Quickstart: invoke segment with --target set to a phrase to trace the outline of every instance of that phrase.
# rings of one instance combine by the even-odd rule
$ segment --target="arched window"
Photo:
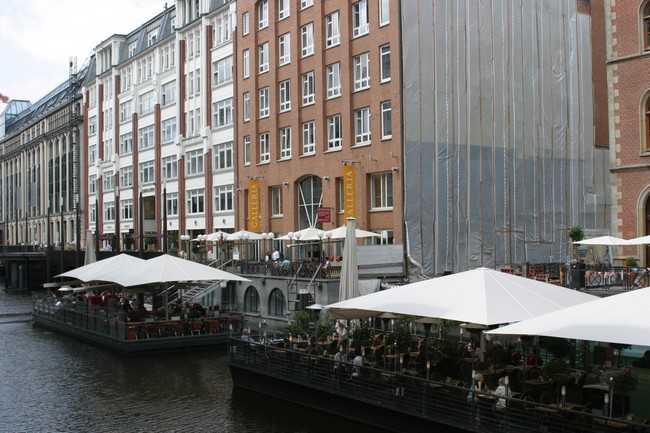
[[[244,311],[250,313],[260,313],[259,303],[260,305],[259,299],[259,295],[255,287],[249,286],[246,290],[244,297]]]
[[[641,14],[641,32],[643,40],[642,46],[644,51],[650,51],[650,2],[646,2],[646,3],[643,7]]]
[[[641,152],[650,152],[650,93],[646,94],[643,106],[643,134],[642,138],[643,140]]]
[[[299,201],[298,205],[299,217],[299,229],[314,227],[321,228],[317,221],[318,208],[322,205],[323,196],[322,193],[322,181],[319,177],[313,176],[309,176],[300,181],[299,186]]]
[[[269,296],[268,309],[269,307],[269,315],[281,317],[286,316],[286,300],[284,295],[280,289],[276,288],[272,290]]]

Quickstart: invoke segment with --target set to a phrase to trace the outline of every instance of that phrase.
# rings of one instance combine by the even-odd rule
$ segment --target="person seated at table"
[[[646,350],[643,356],[643,357],[633,362],[634,367],[650,369],[650,350]]]
[[[354,357],[353,362],[351,377],[361,377],[361,367],[367,365],[367,361],[365,357],[365,350],[361,349],[363,350],[354,351],[358,354]]]
[[[334,355],[334,363],[333,367],[335,372],[340,372],[344,370],[347,357],[345,351],[345,346],[344,344],[340,344],[338,348],[338,352]]]
[[[249,342],[249,343],[253,341],[251,336],[250,335],[250,330],[249,332],[248,328],[244,328],[242,331],[241,339],[244,341]]]
[[[480,373],[475,373],[474,380],[467,397],[468,404],[476,406],[476,418],[475,422],[480,425],[482,423],[481,419],[486,417],[486,416],[490,411],[491,403],[487,402],[488,397],[485,395],[491,393],[484,380],[484,376]]]
[[[211,317],[217,319],[221,317],[220,307],[219,305],[215,305],[213,308]]]
[[[539,352],[539,348],[534,348],[532,353],[527,356],[526,361],[526,365],[529,366],[537,366],[541,367],[543,364],[543,360]]]
[[[479,393],[487,393],[491,391],[488,388],[485,383],[484,376],[480,373],[475,373],[473,384],[470,386],[470,390],[468,394],[467,399],[468,403],[477,402]]]
[[[508,348],[508,353],[506,358],[507,362],[511,365],[518,365],[521,359],[521,355],[514,345],[509,345]]]
[[[493,394],[494,396],[503,397],[511,397],[513,393],[510,389],[505,389],[507,388],[505,382],[505,377],[501,377],[498,381],[498,385]],[[498,398],[498,399],[495,405],[496,410],[499,411],[505,410],[506,406],[506,398]]]

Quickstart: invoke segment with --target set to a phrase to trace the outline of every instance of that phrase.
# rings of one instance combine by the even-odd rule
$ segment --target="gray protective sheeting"
[[[576,225],[591,229],[609,228],[609,150],[594,148],[590,16],[577,13],[575,2],[560,0],[525,1],[521,0],[421,0],[402,2],[405,163],[405,216],[407,227],[407,247],[411,259],[421,264],[426,275],[436,275],[448,270],[456,272],[478,267],[566,261],[570,254],[567,228]]]

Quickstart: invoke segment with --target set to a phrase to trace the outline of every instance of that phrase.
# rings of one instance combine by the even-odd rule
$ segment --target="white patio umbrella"
[[[308,228],[292,232],[293,236],[291,238],[288,233],[275,239],[279,240],[286,240],[309,241],[317,241],[323,239],[325,232],[321,229],[313,227]],[[318,235],[322,235],[319,237]]]
[[[521,335],[536,335],[561,338],[576,339],[610,343],[650,346],[650,322],[648,318],[650,314],[650,288],[643,288],[594,300],[496,329],[486,332],[490,334]]]
[[[562,287],[486,268],[476,269],[400,286],[352,299],[342,301],[326,306],[331,318],[363,318],[372,317],[382,313],[388,313],[445,319],[489,326],[499,324],[516,322],[598,298],[597,297]]]
[[[650,244],[650,235],[646,235],[648,236],[644,236],[631,239],[628,240],[630,246],[631,245],[639,245]]]
[[[84,260],[84,265],[88,265],[92,263],[96,262],[96,254],[95,247],[94,236],[91,230],[87,230],[86,245]]]
[[[356,222],[354,218],[347,218],[347,234],[343,248],[343,253],[339,293],[339,300],[341,301],[359,297],[358,282],[358,265],[356,249],[357,245],[356,238],[354,235]]]
[[[241,230],[228,235],[227,241],[232,242],[236,242],[242,240],[248,241],[251,240],[261,240],[264,238],[258,233],[252,232],[245,230]],[[241,239],[240,237],[241,234]]]
[[[111,281],[109,280],[103,280],[102,277],[107,274],[126,272],[133,269],[136,269],[143,264],[145,260],[126,254],[119,254],[102,260],[94,262],[55,276],[56,277],[64,277],[75,278],[83,282],[96,281]]]
[[[222,240],[226,241],[231,234],[222,231],[218,231],[216,232],[210,233],[206,235],[205,241],[215,242],[219,242]]]
[[[573,242],[573,244],[580,245],[596,245],[613,246],[617,246],[632,245],[628,240],[616,237],[610,236],[601,236],[597,237]]]
[[[342,239],[346,238],[347,226],[340,226],[335,229],[331,230],[332,235],[330,239]],[[375,233],[360,229],[355,229],[355,238],[379,237],[382,235]]]
[[[130,270],[102,275],[102,280],[114,282],[122,286],[127,287],[159,283],[190,281],[216,281],[220,280],[251,281],[243,277],[198,263],[166,254],[145,261],[135,268]]]

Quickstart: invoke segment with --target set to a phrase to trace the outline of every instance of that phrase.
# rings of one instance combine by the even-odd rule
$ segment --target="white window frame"
[[[250,16],[249,12],[244,12],[242,15],[242,34],[244,35],[248,35],[250,31]]]
[[[233,184],[227,185],[219,185],[214,187],[214,212],[228,212],[234,210],[234,203]]]
[[[326,16],[326,48],[334,47],[340,44],[340,15],[338,11],[336,11]]]
[[[102,174],[103,188],[103,192],[109,191],[113,191],[115,187],[115,184],[114,173],[112,170],[105,172]]]
[[[355,142],[355,146],[359,146],[366,145],[370,144],[371,140],[371,115],[369,107],[364,107],[354,111],[354,120]]]
[[[132,187],[134,178],[133,177],[133,166],[128,166],[126,167],[122,167],[120,170],[120,188],[125,188]]]
[[[232,125],[233,123],[233,115],[234,111],[233,104],[233,98],[228,98],[223,100],[219,101],[213,103],[213,128],[220,128]]]
[[[168,143],[173,142],[176,137],[177,133],[177,124],[176,117],[171,117],[173,118],[166,119],[161,122],[161,139],[162,143]]]
[[[334,150],[341,149],[343,140],[342,137],[342,118],[341,114],[338,114],[327,117],[328,131],[328,150]]]
[[[289,17],[290,15],[290,0],[278,0],[278,19],[279,21]]]
[[[340,67],[340,63],[338,62],[326,66],[327,74],[327,97],[328,99],[337,97],[341,96],[341,90]]]
[[[264,42],[258,46],[259,62],[259,70],[258,68],[260,74],[265,73],[269,71],[269,46],[268,42]]]
[[[354,67],[354,91],[358,91],[366,89],[370,87],[370,64],[369,53],[365,53],[355,56],[353,61]]]
[[[257,10],[258,18],[258,30],[268,27],[269,23],[269,9],[268,0],[264,0],[259,2]]]
[[[89,176],[88,193],[91,194],[95,194],[97,191],[97,175],[94,174]]]
[[[176,192],[168,192],[166,195],[167,217],[173,216],[178,216],[178,193]]]
[[[162,102],[161,106],[167,106],[172,104],[176,102],[176,80],[173,80],[163,84],[161,87]]]
[[[122,123],[130,121],[132,121],[132,101],[130,100],[129,101],[121,102],[119,108],[120,112],[119,116],[120,116],[119,122]]]
[[[315,154],[316,148],[316,128],[315,121],[310,121],[302,123],[302,155],[310,155]]]
[[[231,141],[229,142],[221,143],[214,146],[214,170],[218,171],[223,170],[229,170],[233,168],[233,142]]]
[[[245,92],[243,95],[243,118],[244,122],[246,122],[250,121],[250,92]]]
[[[282,34],[278,39],[278,57],[279,55],[278,61],[279,67],[290,63],[291,60],[290,55],[290,33]]]
[[[244,165],[250,165],[251,163],[251,143],[250,136],[245,136],[243,142],[243,159]]]
[[[138,130],[138,150],[150,148],[154,146],[154,142],[155,138],[154,133],[154,125],[147,125],[149,126],[144,126]]]
[[[128,154],[133,152],[133,136],[132,132],[130,132],[120,135],[120,148],[120,155]]]
[[[368,13],[367,0],[360,0],[352,5],[352,14],[353,34],[353,38],[359,37],[365,35],[369,33],[369,26]]]
[[[151,184],[155,182],[155,165],[153,160],[149,160],[151,161],[146,161],[139,164],[139,181],[140,185]]]
[[[269,117],[270,113],[269,100],[270,102],[269,95],[269,87],[265,87],[260,89],[259,90],[259,96],[258,100],[259,106],[259,118],[264,118]]]
[[[152,90],[139,95],[139,115],[145,115],[153,112],[154,106],[154,91]]]
[[[134,219],[133,218],[133,199],[126,199],[120,201],[120,218],[122,221],[126,221]]]
[[[279,111],[282,112],[291,111],[291,92],[290,79],[279,82],[279,92],[280,98],[279,107]]]
[[[190,190],[186,191],[186,213],[189,215],[194,215],[203,214],[205,211],[205,191],[203,187],[198,189]]]
[[[213,63],[213,86],[219,86],[228,83],[232,82],[233,78],[233,67],[232,56],[228,56],[214,62]]]
[[[167,180],[176,179],[178,176],[178,161],[177,156],[173,155],[171,156],[167,156],[162,159],[162,164],[161,168],[163,176],[160,177]]]
[[[271,217],[283,217],[282,194],[282,186],[272,186],[271,189]]]
[[[288,127],[281,127],[279,131],[280,149],[280,159],[284,160],[287,159],[291,159],[292,155],[292,134],[291,127],[287,126]]]
[[[392,172],[387,172],[383,173],[371,174],[370,184],[371,190],[370,199],[371,203],[370,204],[371,210],[389,210],[393,208],[392,176]]]
[[[314,54],[314,26],[313,22],[301,26],[301,52],[303,58]]]
[[[315,103],[315,76],[314,71],[310,71],[303,74],[301,78],[302,82],[302,106],[311,105]]]
[[[186,175],[188,176],[199,175],[204,173],[204,158],[203,149],[195,149],[197,150],[188,151],[185,158],[186,160]]]
[[[313,6],[313,0],[301,0],[301,10]]]
[[[111,202],[103,202],[104,218],[104,222],[111,222],[115,221],[115,204],[112,200]]]
[[[270,136],[269,132],[264,132],[259,134],[259,163],[266,163],[270,162]]]
[[[379,12],[379,27],[386,25],[390,23],[390,0],[378,0]]]
[[[380,82],[384,83],[385,82],[389,82],[391,79],[391,61],[390,44],[380,46]]]
[[[242,56],[243,72],[243,78],[248,78],[250,75],[250,51],[246,48],[243,52]]]
[[[381,125],[382,139],[388,139],[392,138],[392,105],[391,101],[385,101],[381,103]]]

